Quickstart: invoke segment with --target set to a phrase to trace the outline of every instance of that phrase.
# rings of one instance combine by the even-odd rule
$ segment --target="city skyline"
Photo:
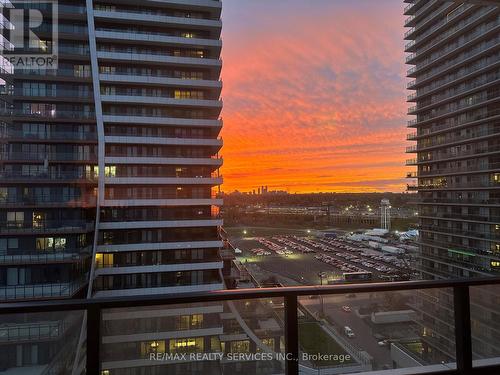
[[[268,185],[270,190],[286,190],[291,193],[330,191],[348,192],[403,192],[406,187],[405,182],[406,110],[406,74],[402,37],[404,33],[403,3],[397,0],[346,2],[316,0],[314,9],[304,0],[264,2],[240,0],[225,3],[223,11],[223,92],[224,146],[222,151],[225,161],[222,171],[224,178],[223,191],[230,192],[235,190],[250,191],[262,185]],[[292,27],[295,33],[292,39],[288,34]]]

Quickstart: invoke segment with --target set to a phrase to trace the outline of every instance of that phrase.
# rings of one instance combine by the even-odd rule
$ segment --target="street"
[[[343,329],[346,325],[353,330],[355,337],[348,339],[352,344],[361,350],[368,352],[374,359],[374,369],[381,369],[385,365],[391,365],[390,351],[389,346],[378,346],[378,340],[373,335],[370,326],[355,314],[354,310],[360,307],[368,305],[374,301],[367,296],[357,295],[357,298],[347,298],[344,296],[325,296],[323,300],[325,314],[333,321],[338,332],[343,334]],[[321,299],[315,299],[304,298],[299,301],[311,311],[319,314],[321,307]],[[351,312],[346,312],[341,309],[343,305],[349,306],[352,310]]]

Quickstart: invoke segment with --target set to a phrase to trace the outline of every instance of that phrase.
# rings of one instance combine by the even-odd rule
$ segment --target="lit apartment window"
[[[114,266],[114,258],[113,254],[109,254],[97,253],[96,256],[96,264],[98,268]]]
[[[141,344],[141,356],[148,358],[150,353],[165,353],[165,341],[161,340],[156,341],[155,339],[155,341],[143,342]]]
[[[32,224],[33,228],[43,228],[45,220],[45,213],[41,212],[33,212],[33,217]]]
[[[112,178],[116,177],[116,166],[105,166],[105,177],[112,177]]]
[[[179,353],[192,352],[202,352],[204,347],[204,340],[201,336],[200,338],[176,339],[170,340],[169,345],[170,352],[172,353],[181,352]]]
[[[61,251],[65,249],[66,247],[66,238],[56,237],[58,238],[48,237],[38,237],[40,238],[36,238],[36,250],[41,251]]]
[[[250,344],[248,340],[244,340],[240,341],[235,341],[231,342],[230,347],[230,352],[233,353],[248,353],[250,350]]]

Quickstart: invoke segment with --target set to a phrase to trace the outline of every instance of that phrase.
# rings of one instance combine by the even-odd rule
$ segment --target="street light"
[[[324,317],[325,313],[324,312],[324,304],[323,295],[320,295],[320,305],[321,303],[320,311],[321,317]],[[319,272],[318,275],[320,279],[320,284],[322,287],[323,283],[323,278],[326,278],[327,275],[326,272]]]

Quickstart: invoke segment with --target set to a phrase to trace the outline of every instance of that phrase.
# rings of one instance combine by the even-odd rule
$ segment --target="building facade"
[[[407,55],[406,61],[410,66],[408,88],[411,92],[407,99],[412,105],[407,114],[415,117],[407,123],[412,130],[407,139],[417,143],[407,148],[407,152],[416,154],[416,158],[407,161],[407,165],[416,167],[416,171],[409,172],[407,177],[418,182],[408,186],[410,191],[418,191],[419,237],[418,267],[423,278],[432,279],[474,277],[498,275],[500,271],[500,34],[500,10],[496,2],[471,2],[432,0],[405,0]],[[420,293],[416,308],[420,311],[425,340],[423,351],[426,355],[447,360],[454,357],[454,333],[449,323],[453,317],[453,308],[447,310],[444,306],[453,306],[452,296],[446,290],[434,293]],[[472,297],[476,303],[472,306],[474,339],[473,348],[475,358],[487,358],[497,352],[499,333],[494,323],[498,317],[493,309],[485,307],[498,299],[493,290],[475,290]]]
[[[220,183],[221,113],[221,2],[217,0],[177,0],[132,2],[125,0],[94,1],[90,0],[57,1],[58,23],[58,69],[16,69],[2,72],[3,85],[0,125],[0,303],[16,301],[154,294],[224,289],[222,268],[219,207],[223,202],[214,196]],[[186,337],[176,334],[179,346],[184,348],[189,337],[198,337],[193,346],[210,347],[210,335],[218,335],[222,325],[213,307],[200,307],[188,311],[150,312],[150,317],[156,317],[164,345],[170,346],[167,329],[193,329]],[[56,353],[63,336],[53,337],[54,345],[41,344],[42,339],[35,335],[32,340],[18,344],[11,340],[5,347],[6,368],[31,366],[44,370],[55,357],[47,353]],[[112,362],[119,351],[131,359],[130,350],[136,350],[137,358],[159,344],[158,340],[135,335],[126,343],[127,351],[118,346],[108,357]],[[24,5],[13,1],[13,6],[35,8],[50,19],[50,1]],[[104,333],[113,337],[117,314],[104,317]],[[115,338],[105,338],[104,342],[117,342]],[[44,30],[38,30],[43,45]],[[22,323],[12,319],[12,326]],[[131,318],[119,315],[125,322]]]

